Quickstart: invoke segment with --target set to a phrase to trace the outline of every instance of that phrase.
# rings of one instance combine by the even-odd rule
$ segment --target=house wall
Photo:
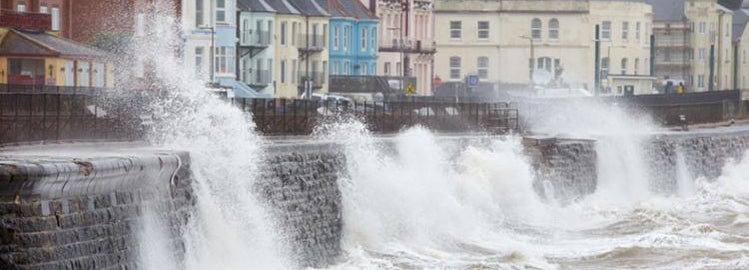
[[[254,34],[259,30],[256,29],[257,21],[262,21],[262,27],[261,31],[269,31],[267,24],[270,20],[272,26],[270,30],[270,38],[268,46],[258,53],[251,57],[249,54],[245,55],[240,51],[241,58],[239,67],[240,80],[250,85],[254,79],[255,81],[258,70],[263,70],[269,73],[271,80],[267,86],[263,88],[253,88],[259,92],[265,94],[275,95],[275,88],[273,82],[275,59],[275,51],[276,41],[273,37],[276,30],[275,25],[275,14],[271,13],[257,12],[241,12],[239,20],[239,39],[241,44],[246,45],[250,45],[252,39],[243,38],[243,35]],[[262,67],[258,67],[257,60],[262,61]],[[245,28],[245,21],[247,21],[248,28]],[[271,66],[269,66],[268,61],[271,61]]]

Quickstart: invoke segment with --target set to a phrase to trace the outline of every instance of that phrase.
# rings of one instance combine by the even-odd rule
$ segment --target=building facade
[[[0,9],[7,13],[7,12],[14,11],[21,13],[38,13],[50,15],[51,22],[50,33],[57,35],[63,38],[71,38],[70,27],[70,15],[72,0],[2,0],[0,3]]]
[[[462,82],[467,75],[477,75],[484,84],[494,85],[493,89],[527,89],[529,85],[542,85],[548,87],[584,88],[594,92],[596,83],[596,61],[600,61],[601,94],[623,94],[624,88],[617,80],[631,81],[632,79],[650,81],[648,65],[650,52],[648,40],[649,27],[652,21],[652,10],[649,5],[636,2],[615,1],[559,0],[535,1],[502,0],[494,1],[465,0],[447,0],[436,2],[435,21],[437,50],[435,75],[446,82]],[[596,25],[600,26],[600,59],[595,59],[595,33]],[[632,83],[638,93],[649,93],[653,89],[647,83]]]
[[[378,68],[378,74],[385,76],[416,77],[416,95],[432,95],[433,89],[435,42],[435,29],[433,8],[435,4],[435,0],[379,0],[366,3],[380,20]]]
[[[238,57],[239,61],[238,76],[242,82],[247,84],[259,93],[270,96],[275,95],[274,70],[275,64],[275,48],[277,44],[275,37],[275,23],[276,11],[268,4],[266,0],[238,0],[238,6],[240,14],[238,22],[239,44]]]
[[[655,14],[654,31],[656,50],[655,75],[662,80],[670,79],[684,82],[688,92],[695,92],[732,89],[735,83],[734,78],[732,30],[733,24],[733,10],[729,9],[722,5],[724,1],[712,0],[646,0],[653,6]]]
[[[104,52],[60,37],[56,35],[60,31],[53,31],[51,15],[44,13],[35,13],[1,10],[0,15],[0,84],[4,84],[44,89],[44,87],[113,87],[112,64]]]
[[[357,0],[319,0],[331,15],[330,22],[329,37],[330,62],[329,75],[377,76],[377,59],[379,48],[377,40],[379,33],[379,22],[376,16]]]

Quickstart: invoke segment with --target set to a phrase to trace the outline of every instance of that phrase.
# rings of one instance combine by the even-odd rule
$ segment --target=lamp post
[[[534,88],[533,75],[535,63],[535,55],[534,40],[532,37],[524,36],[519,36],[519,38],[525,39],[529,40],[530,44],[530,48],[529,69],[529,78],[531,89],[533,89]]]
[[[404,90],[405,77],[405,73],[404,52],[404,45],[402,32],[400,27],[391,27],[387,30],[394,31],[398,31],[398,47],[400,54],[400,65],[399,65],[401,69],[400,76],[400,89],[399,89],[402,93]]]

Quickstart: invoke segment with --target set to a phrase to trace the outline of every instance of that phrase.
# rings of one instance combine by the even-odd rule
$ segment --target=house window
[[[647,74],[649,71],[649,59],[647,58],[646,57],[644,61],[644,65],[643,69],[644,71],[643,73]]]
[[[343,49],[346,50],[348,49],[349,42],[350,28],[349,26],[344,26],[343,39]]]
[[[337,61],[335,61],[333,65],[333,75],[339,75],[340,73],[340,63]]]
[[[640,22],[636,22],[636,39],[639,41],[641,38],[641,24]]]
[[[384,62],[384,68],[383,72],[384,74],[382,75],[390,75],[391,68],[391,64],[390,62],[386,62],[385,64]]]
[[[364,76],[368,75],[368,65],[365,63],[364,63],[360,65],[361,69],[361,75]]]
[[[405,74],[403,73],[402,72],[403,66],[401,62],[396,62],[396,75],[401,75],[401,76]]]
[[[350,62],[348,61],[344,61],[343,67],[343,71],[344,75],[349,75],[351,74],[350,69]]]
[[[601,76],[602,78],[606,78],[608,75],[609,74],[610,58],[606,57],[601,59]]]
[[[325,47],[327,43],[327,42],[328,24],[323,24],[322,33],[321,47]]]
[[[145,32],[145,14],[143,13],[138,13],[136,19],[136,35],[139,36],[143,36]]]
[[[227,0],[216,0],[216,22],[225,22],[226,20],[226,5],[225,1]]]
[[[478,38],[481,39],[488,39],[489,37],[489,22],[487,21],[479,21],[478,24]]]
[[[361,31],[361,50],[366,52],[368,43],[367,36],[368,38],[368,32],[367,28],[362,28]]]
[[[48,12],[48,7],[46,3],[42,3],[40,6],[39,11],[40,13],[47,14]]]
[[[603,21],[601,27],[601,38],[604,39],[610,39],[611,37],[611,21]]]
[[[280,26],[280,41],[281,45],[286,45],[286,40],[287,36],[286,32],[287,26],[287,22],[282,22]]]
[[[541,33],[542,23],[540,19],[536,18],[532,20],[531,25],[531,37],[534,39],[540,39],[541,37]]]
[[[17,4],[17,11],[20,12],[26,12],[26,6],[24,1],[19,1]]]
[[[450,21],[450,38],[455,39],[460,39],[462,34],[462,22],[460,21]]]
[[[622,25],[622,39],[628,39],[629,23],[627,22],[623,22]]]
[[[700,60],[704,60],[706,55],[706,48],[699,48],[698,53],[698,59]]]
[[[559,22],[556,18],[549,20],[549,38],[552,39],[558,39],[559,37]]]
[[[370,39],[371,43],[371,48],[376,50],[377,46],[377,28],[372,28],[371,33]]]
[[[59,31],[60,29],[60,12],[59,7],[55,6],[53,6],[51,10],[51,27],[53,31]]]
[[[640,64],[640,59],[638,58],[636,58],[634,64],[634,75],[638,75],[639,74]]]
[[[286,81],[286,60],[281,60],[280,65],[280,79],[281,83],[285,83]]]
[[[297,22],[292,22],[291,40],[291,44],[292,46],[296,46],[298,44],[297,41],[297,34],[298,30],[297,26]]]
[[[699,75],[698,78],[698,87],[700,88],[704,88],[705,86],[705,75]]]
[[[327,77],[326,75],[328,67],[328,63],[327,61],[323,61],[322,64],[322,72],[321,70],[322,83],[324,83]]]
[[[705,34],[706,32],[706,23],[704,22],[700,22],[699,25],[699,33],[701,34]]]
[[[291,63],[291,75],[290,73],[291,78],[291,82],[292,84],[296,84],[298,75],[297,72],[297,60],[295,59],[293,59]]]
[[[234,60],[235,56],[233,47],[222,46],[215,48],[215,57],[214,62],[215,66],[214,71],[217,73],[234,73],[234,64],[235,64]]]
[[[195,75],[199,78],[203,76],[204,47],[196,47],[195,50]]]
[[[312,33],[312,43],[313,47],[317,47],[318,45],[318,24],[313,24]]]
[[[622,75],[626,75],[627,74],[628,60],[627,58],[623,58],[621,61],[621,73]]]
[[[339,26],[335,26],[334,28],[333,39],[333,45],[336,50],[339,48]]]
[[[196,0],[196,13],[195,18],[196,26],[198,27],[203,25],[204,23],[204,9],[203,4],[204,6],[204,0]]]
[[[477,69],[479,77],[479,78],[484,79],[488,79],[489,57],[479,57],[477,60]]]
[[[450,79],[460,79],[461,72],[460,67],[461,69],[461,58],[459,57],[450,57],[449,61],[450,69]]]

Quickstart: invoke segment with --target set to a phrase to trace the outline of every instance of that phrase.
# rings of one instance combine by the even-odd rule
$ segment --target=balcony
[[[407,77],[403,78],[399,77],[383,76],[368,76],[346,75],[332,75],[330,78],[329,92],[346,93],[380,93],[389,94],[406,93],[401,89],[405,89],[405,87],[401,87],[401,81],[405,85],[411,84],[416,86],[416,77]]]
[[[312,86],[315,90],[316,89],[322,88],[323,84],[325,84],[326,80],[326,77],[324,72],[314,71],[308,73],[304,72],[300,72],[298,82],[300,82],[299,87],[303,89],[304,87],[304,82],[307,81],[308,75],[312,82]]]
[[[248,83],[251,87],[256,88],[263,88],[271,84],[272,82],[272,78],[270,70],[264,70],[256,69],[251,71],[249,76],[248,79]]]
[[[381,45],[379,51],[382,52],[398,52],[409,53],[428,54],[432,54],[436,53],[436,42],[432,41],[422,40],[405,40],[401,47],[399,44],[398,39],[393,39],[390,43],[386,43]]]
[[[23,12],[19,12],[11,10],[0,10],[0,27],[8,27],[24,29],[31,30],[36,30],[51,31],[51,15],[47,14],[37,13]]]
[[[269,31],[258,31],[251,29],[243,31],[241,35],[240,46],[245,47],[264,48],[270,45],[271,36]]]
[[[323,35],[315,35],[299,34],[296,41],[296,45],[300,51],[315,52],[321,51],[325,49],[325,41]]]

